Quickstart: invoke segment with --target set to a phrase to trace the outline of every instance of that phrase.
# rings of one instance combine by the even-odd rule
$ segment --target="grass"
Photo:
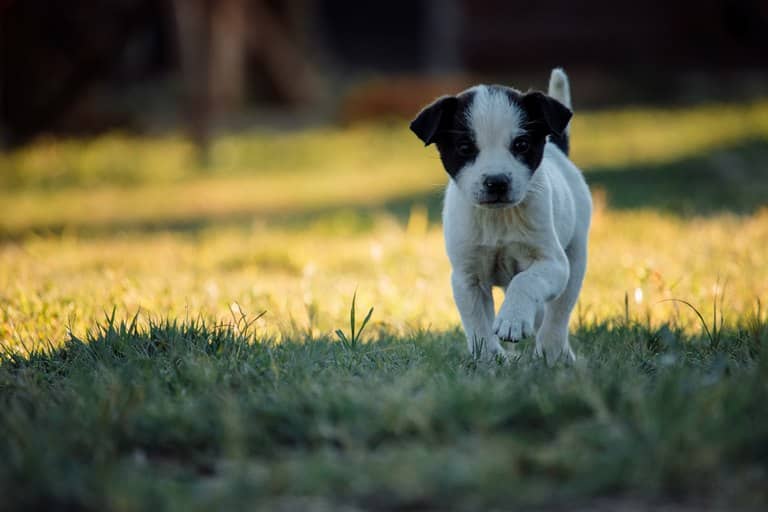
[[[246,504],[265,510],[354,506],[366,509],[476,509],[514,506],[590,506],[592,496],[611,497],[617,504],[679,501],[742,508],[764,504],[768,433],[765,398],[768,387],[768,359],[760,344],[768,334],[768,326],[761,324],[755,333],[729,332],[717,349],[700,337],[693,338],[668,327],[653,331],[637,324],[576,330],[583,362],[573,368],[550,369],[529,361],[530,346],[523,360],[508,366],[479,366],[466,355],[456,332],[420,331],[401,337],[380,332],[368,343],[351,346],[297,332],[278,343],[243,328],[245,321],[224,326],[198,320],[150,322],[145,328],[133,323],[116,323],[111,317],[81,339],[75,336],[59,350],[25,356],[9,354],[0,369],[2,394],[0,483],[7,508],[111,510],[200,510],[240,508]]]
[[[445,180],[435,155],[398,126],[370,126],[296,133],[225,136],[215,143],[211,169],[195,169],[186,142],[172,137],[153,140],[114,135],[89,141],[45,141],[0,158],[0,339],[3,349],[0,365],[0,487],[3,509],[195,510],[256,508],[261,510],[454,509],[630,510],[661,504],[674,510],[757,509],[768,504],[767,354],[768,224],[768,103],[673,111],[635,110],[579,114],[573,132],[574,159],[584,168],[596,200],[587,277],[572,324],[573,345],[580,359],[574,367],[547,368],[530,358],[531,343],[521,343],[522,358],[508,366],[479,364],[468,357],[451,296],[439,222],[440,190]]]

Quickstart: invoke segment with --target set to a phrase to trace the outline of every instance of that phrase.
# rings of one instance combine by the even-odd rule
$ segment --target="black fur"
[[[550,135],[550,141],[554,144],[567,156],[569,155],[569,150],[570,146],[569,140],[569,136],[567,132],[564,132],[558,135]]]
[[[564,154],[568,155],[569,151],[569,141],[566,129],[572,116],[572,111],[555,99],[538,91],[534,91],[525,94],[521,99],[520,104],[525,111],[528,119],[531,120],[543,121],[548,128],[550,139]]]
[[[444,128],[450,124],[450,120],[456,108],[457,100],[456,96],[443,96],[422,110],[410,124],[410,128],[424,143],[427,146],[434,142],[437,134]]]
[[[572,115],[571,111],[556,100],[538,91],[529,92],[524,94],[516,90],[502,86],[492,86],[504,90],[511,102],[519,106],[526,116],[523,126],[530,141],[530,149],[523,154],[515,154],[511,146],[509,150],[533,172],[540,166],[547,137],[567,155],[568,151],[565,129]],[[565,139],[565,146],[561,145]],[[515,145],[513,140],[510,145]]]
[[[474,145],[473,134],[466,121],[467,111],[471,104],[474,96],[474,92],[468,92],[457,96],[448,96],[440,98],[420,112],[410,125],[411,130],[427,145],[434,142],[437,146],[444,167],[450,176],[455,178],[461,169],[475,160],[477,149]],[[459,143],[465,140],[474,148],[474,154],[460,154],[458,150]]]

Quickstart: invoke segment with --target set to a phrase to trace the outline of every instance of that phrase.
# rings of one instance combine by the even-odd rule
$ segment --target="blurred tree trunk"
[[[262,0],[172,0],[176,16],[184,95],[184,109],[190,137],[198,149],[201,163],[207,166],[212,125],[217,117],[236,111],[242,107],[245,95],[247,57],[253,56],[264,69],[266,76],[282,100],[292,104],[307,103],[317,98],[319,87],[317,76],[312,69],[300,45],[294,39],[297,29],[288,24]],[[287,6],[289,17],[305,15],[305,0],[295,0]]]
[[[211,12],[209,62],[209,79],[212,108],[215,114],[227,113],[239,109],[242,105],[244,97],[244,85],[245,43],[246,25],[245,21],[246,11],[245,0],[213,0]]]
[[[282,100],[295,104],[309,103],[319,97],[320,85],[317,75],[307,59],[305,53],[295,38],[297,27],[292,27],[271,10],[264,0],[251,0],[250,5],[250,18],[253,28],[248,35],[249,48],[264,67],[268,78],[272,83]],[[305,1],[295,0],[287,4],[289,21],[298,22],[295,18],[291,20],[291,16],[302,16],[306,11]]]
[[[174,0],[184,93],[184,109],[190,137],[198,149],[199,160],[205,167],[209,162],[211,127],[215,117],[240,108],[244,97],[244,75],[246,31],[245,19],[246,9],[246,0]]]
[[[208,51],[210,34],[208,28],[208,10],[209,2],[205,0],[173,0],[178,34],[178,42],[181,65],[184,113],[191,140],[197,149],[200,163],[204,165],[208,163],[210,128],[210,112],[208,78]]]
[[[451,73],[458,73],[462,71],[461,43],[463,19],[461,0],[427,0],[425,5],[426,11],[426,25],[424,33],[424,61],[426,69],[430,74],[437,75]]]

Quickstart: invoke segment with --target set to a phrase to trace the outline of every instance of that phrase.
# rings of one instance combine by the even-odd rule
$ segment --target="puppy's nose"
[[[503,195],[507,193],[509,189],[510,181],[509,177],[505,174],[488,175],[483,181],[483,184],[487,192],[498,195]]]

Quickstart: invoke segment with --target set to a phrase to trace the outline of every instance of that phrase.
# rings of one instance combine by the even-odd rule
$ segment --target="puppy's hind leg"
[[[454,299],[460,314],[463,327],[467,337],[468,350],[474,356],[489,359],[499,356],[506,360],[507,355],[491,328],[494,316],[493,298],[490,287],[485,287],[474,277],[461,274],[454,271],[451,277]]]
[[[535,356],[540,357],[545,356],[548,364],[553,365],[562,355],[569,364],[575,361],[575,355],[570,346],[568,338],[569,319],[581,288],[586,268],[587,254],[586,241],[576,240],[566,251],[570,264],[570,270],[569,279],[565,289],[560,296],[545,305],[543,318],[536,337]]]

